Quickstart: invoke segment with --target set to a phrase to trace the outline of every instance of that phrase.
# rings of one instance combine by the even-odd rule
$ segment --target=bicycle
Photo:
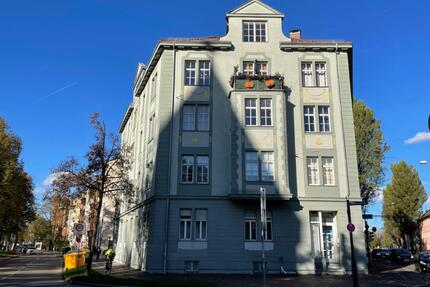
[[[283,259],[283,256],[281,256],[280,258],[279,256],[280,264],[280,274],[286,276],[298,276],[298,273],[296,271],[292,271],[288,270],[288,269]]]
[[[107,259],[105,267],[105,273],[109,273],[110,274],[112,270],[113,259]]]

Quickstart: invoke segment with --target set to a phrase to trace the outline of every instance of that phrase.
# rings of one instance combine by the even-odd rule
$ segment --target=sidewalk
[[[216,283],[221,287],[235,287],[239,286],[254,287],[262,287],[262,281],[261,275],[244,275],[238,274],[234,275],[226,274],[182,274],[154,275],[134,270],[122,264],[114,263],[111,275],[116,277],[125,278],[133,278],[137,279],[166,277],[177,278],[193,278],[204,279]],[[407,287],[417,287],[430,286],[430,274],[422,274],[415,272],[414,267],[410,265],[405,267],[398,266],[394,269],[378,272],[380,273],[359,276],[359,283],[360,287],[375,287],[384,286]],[[328,286],[337,287],[352,286],[352,280],[351,276],[306,275],[294,277],[287,277],[279,275],[267,275],[267,287],[278,287],[282,286],[295,287],[315,287]],[[104,273],[105,260],[94,261],[93,269],[101,273]]]

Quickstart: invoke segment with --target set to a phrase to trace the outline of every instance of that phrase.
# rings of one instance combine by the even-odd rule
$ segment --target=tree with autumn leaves
[[[19,232],[23,230],[35,217],[35,209],[32,178],[27,173],[24,169],[24,164],[20,158],[22,147],[22,142],[8,127],[4,119],[0,117],[0,248],[2,248],[1,243],[5,241],[9,244],[5,248],[10,248],[12,243],[17,243]]]

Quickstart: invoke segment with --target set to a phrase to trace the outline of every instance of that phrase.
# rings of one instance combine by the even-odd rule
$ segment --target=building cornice
[[[122,133],[128,121],[128,120],[130,117],[134,108],[131,104],[128,108],[126,113],[120,125],[119,129],[119,133]]]
[[[209,39],[202,38],[197,40],[187,39],[169,39],[161,40],[158,44],[144,73],[141,81],[137,81],[138,85],[135,89],[135,93],[134,96],[139,97],[146,85],[162,54],[166,50],[171,50],[174,48],[178,50],[228,50],[233,47],[232,43],[228,41],[211,40]]]
[[[284,51],[332,51],[330,52],[338,51],[342,51],[347,52],[352,50],[352,43],[350,42],[323,41],[292,41],[290,42],[280,42],[280,49]]]

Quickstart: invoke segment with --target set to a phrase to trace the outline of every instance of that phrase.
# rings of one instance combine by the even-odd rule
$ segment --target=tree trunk
[[[101,211],[103,198],[103,192],[100,192],[99,190],[99,199],[97,207],[96,224],[92,234],[91,242],[90,247],[90,252],[87,265],[87,269],[88,273],[91,271],[93,259],[94,252],[95,246],[96,238],[98,234],[98,230],[99,226],[100,218]]]

